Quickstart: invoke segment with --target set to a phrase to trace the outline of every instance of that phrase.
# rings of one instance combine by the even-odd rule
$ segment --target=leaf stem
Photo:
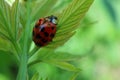
[[[23,53],[21,56],[21,60],[19,70],[17,77],[17,80],[27,80],[27,61],[28,61],[27,57],[27,53]]]
[[[36,61],[32,61],[31,63],[28,63],[28,68],[33,65],[39,63],[43,61],[41,60],[34,60]]]
[[[29,57],[32,57],[30,56],[35,55],[35,53],[41,48],[37,47],[34,47],[30,53],[29,52]]]

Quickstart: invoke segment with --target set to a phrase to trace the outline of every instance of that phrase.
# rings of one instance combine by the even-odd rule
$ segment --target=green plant
[[[77,59],[81,57],[77,56],[71,55],[70,54],[61,52],[55,52],[55,49],[62,45],[72,37],[75,33],[75,31],[78,27],[82,18],[85,14],[89,8],[93,1],[94,0],[76,0],[72,1],[70,5],[65,9],[64,9],[62,13],[59,13],[59,14],[53,11],[52,10],[54,6],[57,2],[57,0],[49,0],[40,1],[42,0],[37,1],[27,0],[27,2],[21,3],[20,4],[19,0],[15,0],[15,1],[11,7],[6,1],[2,0],[0,0],[0,44],[4,46],[0,46],[0,52],[5,53],[9,53],[13,55],[16,59],[18,63],[19,69],[18,73],[17,80],[27,80],[28,77],[30,77],[28,72],[28,68],[33,65],[40,62],[44,62],[50,64],[52,64],[63,69],[74,72],[75,73],[71,78],[71,80],[75,80],[75,78],[78,74],[80,70],[68,62],[68,61],[72,61]],[[34,27],[35,21],[42,17],[50,15],[55,13],[59,20],[57,28],[57,32],[52,42],[48,45],[44,47],[40,48],[35,46],[36,45],[32,45],[32,28]],[[39,80],[39,74],[35,74],[32,78],[31,80]]]

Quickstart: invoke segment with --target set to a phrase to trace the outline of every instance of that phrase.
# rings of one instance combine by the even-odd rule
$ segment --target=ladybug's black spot
[[[45,43],[48,41],[46,39],[42,39],[42,42]]]
[[[53,30],[54,30],[54,27],[50,28]]]
[[[40,39],[41,37],[38,33],[36,36],[37,39]]]
[[[41,32],[44,32],[45,28],[43,28],[45,27],[41,28]]]
[[[50,37],[53,38],[55,36],[52,32],[52,34],[50,34]]]
[[[40,47],[42,46],[41,39],[37,39],[35,42],[36,45]]]
[[[40,43],[36,43],[37,46],[41,47],[42,45]]]
[[[36,24],[35,27],[36,28],[40,27]]]
[[[44,32],[44,35],[47,37],[50,35],[46,32]]]
[[[34,36],[35,35],[33,30],[32,35]]]

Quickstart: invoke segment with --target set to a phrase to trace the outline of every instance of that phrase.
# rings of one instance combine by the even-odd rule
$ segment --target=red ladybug
[[[33,40],[36,45],[40,47],[47,45],[48,43],[52,41],[53,37],[55,36],[56,30],[57,21],[57,17],[53,16],[47,16],[49,17],[41,18],[39,19],[35,25],[35,27],[33,29]]]

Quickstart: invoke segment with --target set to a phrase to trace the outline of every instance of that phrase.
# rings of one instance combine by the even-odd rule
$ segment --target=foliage
[[[0,52],[9,54],[9,53],[13,55],[16,59],[18,63],[19,69],[17,77],[17,80],[27,80],[29,74],[28,67],[32,66],[32,65],[40,62],[44,62],[50,64],[52,64],[58,67],[66,70],[71,71],[75,73],[72,77],[71,80],[75,80],[76,74],[77,76],[80,70],[81,69],[79,69],[67,61],[71,61],[75,59],[79,59],[81,57],[77,56],[71,55],[67,53],[55,52],[56,48],[60,47],[61,46],[66,42],[74,35],[75,31],[79,26],[81,20],[84,16],[85,14],[88,10],[93,1],[94,0],[73,0],[69,6],[65,9],[64,8],[63,12],[58,14],[57,12],[54,14],[57,14],[59,21],[58,20],[57,32],[52,42],[48,45],[45,47],[39,48],[34,45],[32,47],[32,35],[31,37],[32,32],[32,28],[33,28],[35,23],[39,18],[47,16],[53,14],[52,10],[58,0],[54,0],[34,1],[28,0],[25,2],[20,3],[19,0],[15,0],[11,7],[6,1],[2,0],[0,0],[0,45],[6,44],[6,46],[1,46],[0,48]],[[32,80],[39,80],[38,75],[39,74],[35,74],[32,78]],[[32,49],[30,48],[33,47]]]

